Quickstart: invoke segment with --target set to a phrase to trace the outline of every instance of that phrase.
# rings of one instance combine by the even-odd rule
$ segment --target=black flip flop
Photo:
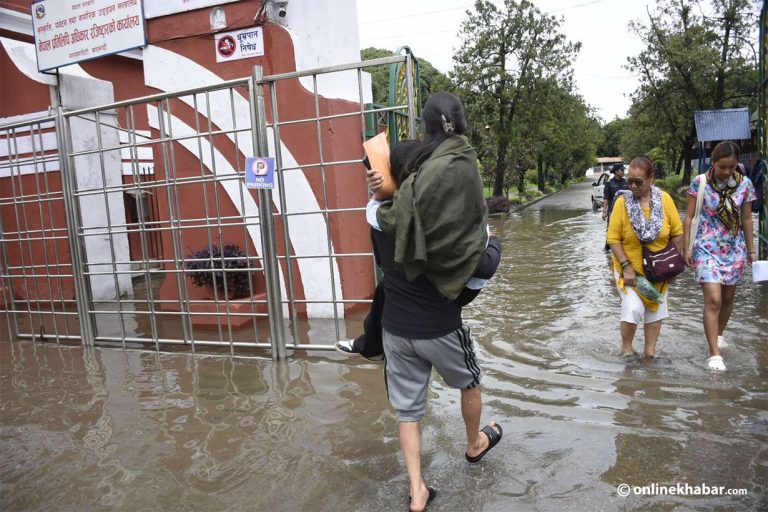
[[[422,511],[423,512],[428,506],[435,498],[437,494],[437,490],[432,487],[427,487],[428,493],[428,499]],[[409,512],[417,512],[412,510],[409,505],[409,509],[408,507]],[[412,500],[412,499],[409,495],[409,504]]]
[[[471,463],[478,463],[485,455],[489,451],[502,439],[503,431],[501,425],[496,424],[494,429],[491,425],[487,425],[482,428],[481,432],[486,434],[489,440],[489,444],[487,448],[479,454],[473,457],[465,453],[466,460]]]

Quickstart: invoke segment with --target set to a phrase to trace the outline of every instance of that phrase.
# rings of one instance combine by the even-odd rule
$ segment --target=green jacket
[[[424,273],[441,293],[450,299],[455,299],[473,275],[487,244],[487,207],[477,166],[476,153],[464,136],[455,135],[443,142],[421,166],[417,172],[406,179],[395,194],[392,202],[381,205],[377,212],[377,219],[382,230],[394,243],[394,261],[410,281]]]

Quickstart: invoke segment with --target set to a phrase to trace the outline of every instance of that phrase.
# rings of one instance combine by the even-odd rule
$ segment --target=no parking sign
[[[246,187],[258,189],[274,189],[274,171],[275,165],[274,158],[262,157],[248,157],[246,160]]]

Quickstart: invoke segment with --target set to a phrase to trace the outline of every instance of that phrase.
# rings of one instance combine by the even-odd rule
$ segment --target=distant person
[[[603,190],[602,219],[605,221],[610,218],[610,214],[612,210],[615,197],[620,190],[627,190],[628,186],[624,176],[625,168],[623,163],[617,163],[612,166],[611,172],[613,173],[613,177],[605,183]],[[605,252],[610,250],[610,246],[606,243],[604,247]]]
[[[668,316],[667,297],[669,281],[650,283],[662,302],[655,300],[638,287],[638,276],[644,276],[642,250],[643,243],[652,251],[658,251],[664,248],[671,239],[678,251],[682,251],[683,227],[675,204],[671,196],[654,185],[654,166],[647,157],[637,157],[630,162],[627,182],[630,190],[618,191],[609,222],[606,240],[613,253],[612,267],[621,302],[620,330],[622,347],[621,356],[627,358],[635,357],[633,342],[638,324],[642,322],[644,331],[644,357],[654,358],[662,320]]]
[[[461,101],[451,93],[437,92],[430,97],[423,109],[424,144],[412,155],[407,167],[417,171],[401,183],[393,201],[379,205],[375,219],[382,231],[377,240],[385,275],[385,299],[382,317],[386,381],[389,401],[398,413],[400,442],[410,483],[410,510],[423,510],[435,497],[437,491],[426,485],[422,475],[420,421],[426,410],[427,395],[433,367],[440,374],[447,385],[461,390],[461,407],[467,439],[465,458],[470,463],[478,463],[502,438],[502,428],[495,421],[480,429],[482,399],[480,382],[482,374],[468,326],[462,324],[461,307],[456,300],[472,277],[491,240],[487,233],[487,210],[475,152],[467,140],[468,126]]]
[[[625,171],[624,163],[617,163],[612,166],[612,172],[614,176],[606,182],[603,191],[602,218],[605,220],[609,219],[613,206],[614,197],[618,191],[628,189],[627,181],[624,177]]]
[[[689,188],[685,227],[686,251],[689,246],[690,237],[694,237],[692,253],[684,255],[688,264],[693,267],[695,281],[700,283],[704,298],[703,326],[709,347],[709,357],[705,363],[711,370],[722,371],[726,369],[720,350],[726,343],[722,335],[733,310],[736,289],[747,263],[752,264],[757,260],[753,235],[752,203],[756,198],[755,190],[750,179],[737,170],[740,153],[738,145],[728,140],[716,145],[711,154],[712,168],[703,175],[705,183],[701,185],[701,176],[694,177]],[[701,208],[697,233],[691,233],[691,221],[695,213],[697,198],[700,193],[705,193]]]
[[[335,343],[336,350],[345,355],[357,354],[372,362],[383,362],[383,353],[381,317],[384,300],[384,276],[376,288],[370,311],[363,322],[364,332],[353,340],[340,340]],[[462,307],[468,305],[486,285],[487,280],[492,278],[500,262],[501,248],[499,239],[495,236],[490,236],[488,245],[473,276],[455,300]],[[390,155],[390,167],[393,180],[397,188],[411,174],[406,165],[409,154],[421,145],[421,141],[405,140],[393,146]],[[366,180],[369,190],[374,193],[382,186],[383,180],[378,170],[368,170]],[[372,226],[373,249],[377,265],[382,265],[377,246],[375,241],[378,236]],[[369,204],[369,209],[376,207],[381,203],[373,199]]]

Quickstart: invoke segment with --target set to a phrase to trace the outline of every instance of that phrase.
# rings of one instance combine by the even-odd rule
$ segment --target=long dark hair
[[[421,141],[408,139],[400,142],[393,146],[390,152],[390,166],[392,176],[398,187],[411,174],[411,170],[407,166],[408,161],[415,150],[423,144]]]
[[[433,94],[426,103],[422,112],[422,124],[424,129],[423,146],[414,151],[408,162],[408,169],[415,172],[423,162],[429,158],[435,149],[447,139],[455,135],[467,135],[469,131],[463,106],[459,98],[448,92],[442,91]]]

